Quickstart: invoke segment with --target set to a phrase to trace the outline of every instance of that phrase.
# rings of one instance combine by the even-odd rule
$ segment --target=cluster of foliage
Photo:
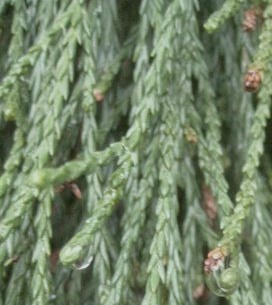
[[[32,304],[79,305],[120,305],[124,304],[163,305],[229,304],[242,305],[272,304],[272,270],[270,232],[272,225],[272,162],[270,154],[269,121],[272,86],[272,0],[212,0],[208,1],[168,0],[46,0],[0,0],[0,130],[1,144],[0,167],[0,305]]]

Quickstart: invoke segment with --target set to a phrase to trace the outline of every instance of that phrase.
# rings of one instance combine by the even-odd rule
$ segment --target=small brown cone
[[[262,72],[256,69],[251,69],[247,71],[247,72],[244,79],[244,89],[249,92],[256,92],[260,88],[262,81]]]

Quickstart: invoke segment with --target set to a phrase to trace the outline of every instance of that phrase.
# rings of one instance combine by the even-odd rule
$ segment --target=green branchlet
[[[23,191],[21,188],[21,192],[16,194],[16,196],[12,199],[17,201],[16,211],[15,212],[13,206],[9,207],[9,208],[6,213],[1,222],[0,227],[0,243],[3,243],[12,232],[19,226],[22,219],[22,217],[28,209],[33,200],[34,196],[38,194],[35,190],[25,187],[24,186]]]
[[[62,263],[66,265],[70,265],[74,264],[83,259],[86,254],[86,248],[90,243],[92,239],[94,234],[100,229],[108,217],[110,216],[115,205],[121,198],[124,190],[124,185],[130,170],[131,162],[129,154],[127,154],[127,158],[125,162],[112,174],[109,187],[105,190],[104,195],[100,203],[93,212],[92,216],[86,220],[83,226],[79,231],[65,246],[62,250],[60,254],[60,259]]]
[[[219,244],[232,246],[233,245],[240,242],[241,236],[243,231],[244,225],[254,201],[257,187],[256,182],[256,174],[260,161],[260,157],[263,152],[264,141],[265,137],[265,130],[266,122],[270,114],[271,99],[270,98],[270,89],[264,85],[259,94],[260,98],[260,101],[257,107],[251,131],[251,141],[244,167],[243,168],[243,178],[241,186],[236,198],[236,205],[232,214],[228,220],[225,228],[223,231],[223,238]]]
[[[5,171],[2,176],[1,174],[0,181],[0,198],[4,195],[7,190],[9,185],[10,185],[13,178],[14,173],[19,166],[21,161],[22,155],[23,157],[22,149],[25,143],[24,139],[24,135],[22,134],[22,130],[18,129],[17,129],[14,136],[14,144],[10,153],[10,155],[4,166],[5,170]]]
[[[268,72],[269,74],[269,67],[268,62],[270,62],[270,59],[272,55],[271,47],[272,45],[272,39],[270,34],[272,29],[272,19],[271,21],[272,13],[272,5],[270,2],[265,9],[263,14],[264,22],[261,33],[259,37],[260,41],[258,48],[255,54],[253,59],[253,63],[249,66],[253,68],[253,69],[257,69],[264,72]]]
[[[211,15],[207,21],[204,25],[205,29],[210,33],[214,32],[216,30],[222,25],[224,24],[226,20],[230,18],[239,10],[241,6],[245,1],[246,0],[226,0],[223,5],[221,9]]]
[[[50,221],[51,213],[52,189],[50,193],[47,190],[40,194],[40,203],[36,217],[34,225],[35,231],[38,238],[33,252],[32,261],[33,271],[31,284],[32,288],[32,304],[41,305],[45,303],[46,301],[49,302],[49,297],[51,293],[51,276],[50,272],[49,259],[51,251],[50,246],[50,240],[52,236],[52,230]]]
[[[130,40],[129,42],[131,43],[125,43],[122,50],[120,50],[120,51],[116,57],[110,64],[107,70],[102,75],[97,82],[94,89],[93,90],[93,94],[95,95],[100,94],[102,99],[112,85],[113,80],[119,71],[122,63],[127,56],[130,55],[133,45]],[[97,99],[99,99],[99,96],[97,96]]]
[[[44,34],[37,42],[35,45],[30,48],[26,55],[22,56],[15,64],[13,64],[7,76],[4,78],[0,87],[0,97],[2,98],[7,96],[12,88],[13,84],[17,82],[28,70],[32,66],[33,66],[37,58],[41,52],[46,52],[46,51],[53,39],[66,25],[69,21],[73,13],[79,10],[75,10],[76,5],[76,1],[73,1],[68,8],[67,11],[60,15],[56,20],[49,31]],[[79,18],[75,19],[79,22],[80,15]]]
[[[67,162],[62,166],[58,168],[46,168],[38,170],[32,173],[29,179],[29,185],[36,187],[43,188],[53,185],[61,184],[61,183],[74,180],[80,176],[84,174],[90,173],[94,171],[97,167],[103,165],[108,162],[113,158],[119,155],[122,151],[124,146],[121,142],[119,143],[115,143],[105,150],[100,152],[95,152],[85,160],[71,161]]]
[[[259,103],[257,107],[250,133],[250,144],[244,166],[243,167],[243,179],[238,193],[236,197],[236,205],[232,214],[228,220],[228,223],[226,227],[223,231],[223,237],[221,244],[225,245],[229,244],[231,248],[235,243],[239,243],[244,225],[254,201],[257,187],[256,182],[256,175],[258,167],[260,163],[260,158],[263,152],[264,146],[266,122],[270,115],[271,98],[270,97],[272,93],[270,88],[271,80],[269,73],[265,73],[262,87],[259,93]],[[256,54],[256,64],[258,63],[267,68],[271,66],[270,59],[267,55],[267,53],[270,48],[270,44],[267,44],[267,40],[262,39],[266,37],[271,28],[270,11],[272,6],[269,5],[265,14],[266,17],[263,31],[261,37],[261,43]]]

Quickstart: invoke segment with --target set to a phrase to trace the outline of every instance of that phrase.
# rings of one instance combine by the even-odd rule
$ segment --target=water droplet
[[[231,268],[230,268],[223,270],[218,270],[205,275],[207,285],[212,292],[219,296],[221,296],[225,297],[231,295],[238,287],[240,281],[237,269]]]
[[[80,261],[77,262],[73,264],[73,267],[77,270],[83,270],[89,267],[91,264],[93,260],[93,256],[92,255],[87,257],[84,260]]]
[[[49,300],[51,301],[56,299],[57,297],[57,295],[53,294],[51,296],[50,294]]]
[[[221,248],[217,248],[208,254],[208,258],[204,261],[205,277],[207,285],[212,292],[219,296],[223,296],[223,297],[227,296],[231,294],[238,288],[240,281],[238,263],[231,260],[230,256],[228,256],[226,252],[224,253]]]
[[[60,257],[60,261],[65,265],[71,265],[76,261],[78,261],[80,257],[82,257],[84,253],[84,249],[80,246],[78,245],[74,246],[70,246],[68,243],[61,251],[59,257]]]

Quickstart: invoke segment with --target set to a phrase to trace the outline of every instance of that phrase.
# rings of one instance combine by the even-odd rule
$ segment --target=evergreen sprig
[[[260,101],[257,108],[251,130],[251,141],[244,167],[243,168],[243,178],[240,189],[236,197],[237,204],[234,209],[233,213],[228,220],[228,222],[223,232],[223,238],[221,242],[223,244],[230,244],[238,242],[241,237],[244,225],[244,222],[254,201],[257,187],[256,182],[256,174],[260,161],[260,157],[263,151],[263,148],[265,136],[265,128],[267,119],[270,114],[270,97],[268,94],[265,84],[260,93]]]
[[[50,302],[50,297],[52,293],[50,267],[49,262],[49,258],[51,251],[50,246],[50,242],[52,235],[52,231],[50,219],[51,218],[52,202],[52,191],[44,191],[40,196],[40,203],[39,208],[36,215],[34,226],[34,230],[37,235],[37,241],[33,253],[32,260],[32,264],[34,265],[32,277],[31,281],[32,291],[32,304],[46,304]]]
[[[161,304],[162,300],[167,300],[172,304],[182,304],[183,300],[183,295],[179,288],[183,286],[182,271],[182,265],[179,263],[182,251],[181,246],[181,238],[178,229],[178,225],[176,219],[178,205],[177,202],[177,192],[175,188],[173,166],[175,162],[174,153],[175,142],[173,140],[173,134],[175,134],[175,127],[169,122],[175,122],[173,107],[169,102],[165,101],[165,108],[169,108],[165,112],[164,121],[166,125],[162,125],[162,131],[159,144],[162,165],[159,173],[160,187],[160,192],[158,200],[156,212],[158,216],[155,233],[150,250],[151,255],[147,270],[148,274],[148,279],[146,289],[146,294],[142,304]]]
[[[271,219],[269,209],[269,203],[268,199],[271,195],[269,190],[267,188],[266,180],[262,177],[257,177],[257,192],[256,197],[258,201],[257,204],[254,205],[252,214],[256,217],[253,218],[252,234],[253,238],[252,243],[252,253],[255,259],[254,270],[252,267],[252,275],[253,279],[260,278],[262,282],[266,289],[262,290],[258,285],[254,289],[256,295],[258,300],[261,300],[262,303],[270,302],[271,298],[271,291],[267,288],[271,280],[271,262],[269,256],[271,246],[269,241],[269,237],[267,229],[271,227]]]
[[[226,283],[223,279],[223,273],[220,281],[227,285],[225,286],[232,290],[237,284],[237,271],[234,269],[238,267],[239,257],[239,250],[246,219],[247,219],[255,199],[257,188],[257,184],[256,180],[258,167],[260,163],[260,156],[262,155],[263,151],[265,136],[265,128],[267,120],[270,116],[271,98],[270,99],[271,93],[268,84],[271,80],[269,74],[265,74],[265,76],[262,87],[259,93],[259,103],[256,110],[253,121],[250,134],[250,142],[244,165],[242,170],[243,176],[240,189],[236,196],[236,205],[232,213],[227,220],[225,228],[223,230],[223,237],[219,244],[222,247],[227,247],[228,251],[227,256],[231,256],[232,263],[230,263],[230,269],[229,269],[231,276],[226,277]],[[270,5],[265,9],[269,12],[264,14],[266,19],[261,37],[261,42],[256,57],[256,62],[262,63],[263,68],[264,70],[271,65],[268,57],[262,54],[267,54],[269,48],[269,44],[262,45],[263,38],[269,29],[270,22],[269,17]],[[250,283],[248,279],[245,276],[246,282]]]
[[[123,149],[124,149],[124,145],[120,142],[121,143],[114,143],[108,148],[104,151],[100,152],[94,152],[86,158],[88,160],[80,160],[67,162],[62,166],[58,168],[46,168],[36,171],[32,173],[28,183],[32,186],[43,188],[47,186],[53,185],[57,185],[63,183],[67,181],[71,181],[86,173],[94,171],[97,167],[103,165],[114,157],[120,155]]]
[[[242,33],[242,12],[245,1],[225,0],[219,10],[217,1],[203,2],[178,0],[106,1],[90,0],[35,1],[3,0],[0,5],[1,80],[0,87],[0,140],[1,144],[0,165],[0,305],[31,304],[103,304],[107,305],[144,304],[218,304],[222,301],[208,293],[204,284],[205,279],[215,293],[226,297],[226,305],[271,303],[271,273],[269,233],[271,220],[270,197],[271,185],[270,134],[271,80],[271,1],[254,1],[264,18],[256,15],[251,7],[246,13],[247,22],[251,22],[252,32]],[[259,90],[257,94],[243,93],[242,76],[246,67],[250,77],[257,77]],[[204,27],[210,33],[227,23],[218,34],[208,37],[201,24],[210,16]],[[203,271],[203,256],[213,248],[205,262]]]
[[[226,22],[226,20],[233,16],[240,8],[241,6],[245,1],[246,0],[237,0],[239,1],[231,0],[226,0],[220,10],[217,11],[212,14],[204,25],[205,29],[209,32],[211,33],[218,29],[218,28]]]
[[[84,258],[86,248],[92,239],[94,234],[99,230],[104,223],[106,219],[110,216],[114,207],[117,202],[121,199],[125,182],[131,166],[131,161],[129,153],[127,153],[125,158],[121,167],[112,174],[110,182],[110,186],[105,190],[103,198],[102,197],[101,202],[96,208],[91,217],[86,220],[85,223],[78,233],[70,240],[62,250],[60,254],[60,258],[63,264],[75,264]]]

